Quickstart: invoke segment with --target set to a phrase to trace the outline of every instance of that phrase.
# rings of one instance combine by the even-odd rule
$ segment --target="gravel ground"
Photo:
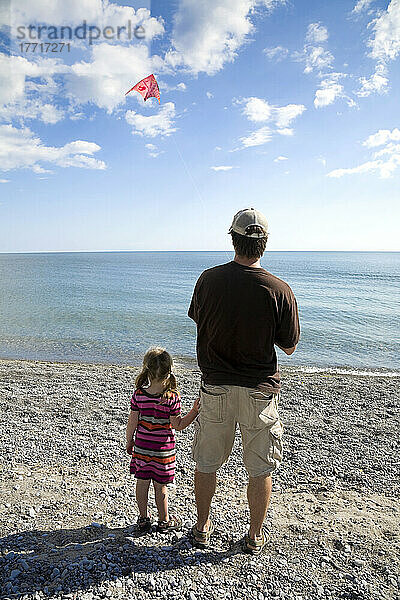
[[[281,401],[281,417],[285,425],[285,461],[273,480],[273,496],[265,527],[269,539],[265,553],[257,558],[242,554],[241,539],[247,527],[246,481],[238,438],[229,462],[222,467],[211,514],[217,529],[211,547],[204,552],[192,547],[188,533],[195,514],[192,488],[193,468],[190,451],[193,428],[177,434],[178,461],[176,487],[170,487],[171,508],[184,518],[183,533],[162,535],[154,532],[139,538],[134,525],[137,515],[124,440],[129,401],[136,369],[130,367],[1,360],[0,365],[1,447],[0,488],[0,586],[2,598],[41,598],[94,600],[98,598],[173,599],[281,599],[306,600],[315,598],[382,599],[400,598],[399,553],[399,379],[324,373],[307,374],[295,368],[283,370],[284,385]],[[178,372],[184,407],[188,409],[197,395],[199,372],[182,369]]]

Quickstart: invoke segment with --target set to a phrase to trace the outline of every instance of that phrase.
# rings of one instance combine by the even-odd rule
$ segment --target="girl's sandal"
[[[167,521],[158,521],[157,530],[157,532],[162,533],[167,533],[171,531],[177,531],[181,529],[182,525],[182,523],[179,517],[174,516],[170,516],[169,520]]]
[[[261,536],[257,537],[254,540],[250,538],[248,534],[245,535],[244,540],[243,548],[245,552],[249,554],[256,555],[260,554],[264,549],[266,545],[266,539],[262,530]]]
[[[151,521],[150,517],[139,517],[137,521],[137,527],[139,532],[142,533],[146,533],[150,532],[151,528]]]
[[[191,532],[193,539],[194,545],[199,548],[205,548],[209,546],[210,538],[214,531],[214,525],[211,520],[210,523],[209,528],[206,532],[202,532],[197,529],[196,525],[193,526]]]

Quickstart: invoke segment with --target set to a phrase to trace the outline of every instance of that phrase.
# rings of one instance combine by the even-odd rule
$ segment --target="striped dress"
[[[170,417],[180,415],[181,405],[179,394],[171,392],[171,397],[163,399],[161,395],[156,396],[147,393],[145,389],[139,388],[134,393],[131,399],[131,410],[139,412],[139,420],[135,435],[135,439],[130,466],[130,472],[140,479],[151,479],[161,484],[172,483],[175,473],[175,432],[170,423]]]

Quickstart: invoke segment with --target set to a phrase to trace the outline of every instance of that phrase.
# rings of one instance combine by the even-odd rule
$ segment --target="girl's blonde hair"
[[[173,392],[177,393],[177,384],[175,376],[172,372],[173,362],[172,358],[168,352],[163,348],[159,347],[153,347],[146,352],[143,359],[143,366],[141,371],[135,381],[136,388],[140,388],[144,385],[149,384],[154,380],[162,381],[166,381],[166,387],[163,394],[164,399],[170,397]]]

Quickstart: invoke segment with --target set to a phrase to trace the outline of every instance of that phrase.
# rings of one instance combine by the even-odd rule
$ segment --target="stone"
[[[10,578],[12,580],[13,580],[17,578],[20,574],[22,572],[18,569],[14,569],[11,571]]]
[[[355,558],[353,561],[354,565],[359,567],[363,567],[365,565],[365,561],[364,561],[360,559]]]

